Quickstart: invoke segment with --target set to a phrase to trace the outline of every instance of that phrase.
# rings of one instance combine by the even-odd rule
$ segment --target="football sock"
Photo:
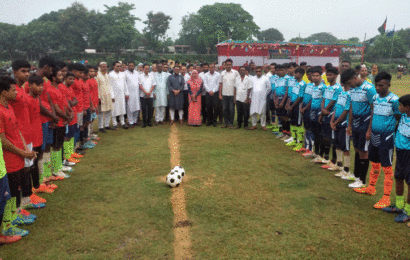
[[[11,221],[12,221],[17,218],[17,211],[16,213],[17,209],[17,198],[15,197],[13,197],[10,199],[11,203],[11,212],[10,210],[11,214]]]
[[[43,178],[44,166],[44,156],[42,156],[42,158],[37,161],[39,177],[39,182],[41,183]]]
[[[372,166],[370,171],[369,186],[375,189],[375,186],[377,182],[380,172],[380,167],[381,167],[380,163],[373,163],[372,161]]]
[[[75,144],[75,139],[73,136],[70,140],[70,153],[71,151],[70,158],[71,156],[74,152]]]
[[[350,170],[350,156],[345,155],[341,154],[344,156],[342,156],[344,161],[343,163],[344,169],[345,172],[349,172]]]
[[[404,200],[404,196],[397,196],[396,194],[396,207],[400,209],[403,209],[404,207],[405,202]]]
[[[334,142],[335,141],[331,141],[332,155],[332,163],[335,164],[336,164],[338,156],[336,150],[337,152],[336,146]]]
[[[88,132],[89,134],[88,127],[85,127],[84,132],[83,131],[84,137],[83,136],[84,140],[85,142],[88,137]]]
[[[409,213],[410,215],[410,204],[409,203],[405,203],[404,209],[408,215]]]
[[[337,164],[338,166],[342,166],[344,164],[342,163],[343,157],[343,152],[340,150],[336,150],[337,156]]]
[[[2,218],[3,224],[3,230],[6,230],[10,228],[11,227],[11,223],[13,219],[12,218],[12,206],[13,202],[15,205],[15,197],[12,197],[10,200],[8,200],[5,206],[3,216],[3,220]],[[12,199],[14,198],[14,200]]]
[[[296,142],[297,136],[297,127],[292,125],[290,127],[291,135],[294,139]]]
[[[385,174],[384,185],[384,195],[389,196],[390,196],[392,190],[393,182],[393,173],[392,166],[388,166],[390,167],[383,167],[383,170]]]
[[[298,126],[300,127],[297,127],[297,135],[299,143],[303,143],[303,142],[305,139],[305,132],[303,127],[302,126]]]
[[[64,145],[63,143],[64,149],[64,159],[66,160],[70,159],[71,155],[71,150],[70,145],[71,145],[70,141],[64,141]]]
[[[354,170],[353,175],[357,178],[361,176],[360,171],[360,156],[358,152],[355,152]]]
[[[364,184],[366,182],[366,178],[369,166],[369,159],[360,159],[360,166],[359,170],[360,178]],[[380,170],[380,163],[379,165],[379,172]]]
[[[44,178],[42,179],[51,177],[52,173],[51,172],[51,152],[45,152],[43,155],[43,175],[41,176]]]

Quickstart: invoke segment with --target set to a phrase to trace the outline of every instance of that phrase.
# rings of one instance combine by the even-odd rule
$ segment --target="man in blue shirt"
[[[390,213],[400,213],[395,219],[396,222],[402,223],[410,220],[410,95],[406,95],[399,98],[399,110],[402,114],[400,120],[396,134],[396,138],[395,142],[396,148],[396,165],[395,169],[396,191],[396,204],[382,209],[384,211]],[[405,180],[408,186],[407,203],[405,203],[404,196],[404,182]],[[409,228],[410,224],[408,224]]]
[[[377,94],[373,97],[371,128],[371,134],[369,150],[369,159],[371,163],[369,186],[364,188],[356,188],[355,192],[375,195],[376,191],[375,186],[382,167],[385,174],[384,187],[384,195],[380,201],[374,205],[374,208],[379,209],[386,207],[390,205],[390,198],[393,182],[393,173],[392,166],[394,146],[394,135],[397,122],[400,118],[398,97],[389,91],[391,78],[391,75],[385,72],[379,72],[375,78]]]
[[[314,84],[311,82],[312,72],[312,68],[308,68],[306,74],[308,78],[309,82],[306,86],[303,94],[302,101],[302,105],[300,111],[303,117],[303,124],[305,132],[305,144],[304,151],[302,147],[302,149],[305,153],[302,155],[305,157],[311,157],[314,155],[313,150],[313,135],[311,131],[310,109],[311,103],[310,103],[312,96],[313,88]]]
[[[333,144],[332,131],[330,124],[331,118],[334,112],[334,105],[337,99],[339,94],[342,90],[341,86],[335,82],[338,75],[338,69],[333,67],[329,67],[326,71],[326,77],[329,85],[325,87],[324,92],[324,97],[321,105],[322,109],[319,121],[322,123],[322,131],[324,151],[324,158],[327,162],[326,165],[323,165],[322,168],[334,170],[341,170],[337,167],[335,167],[336,161],[335,148]],[[333,146],[333,150],[334,154],[332,161],[329,161],[329,156],[331,144]]]
[[[321,107],[324,91],[326,86],[321,82],[322,67],[317,66],[312,69],[312,81],[314,84],[312,94],[312,98],[310,102],[310,113],[311,127],[313,135],[314,153],[315,154],[313,162],[320,163],[324,162],[323,156],[324,152],[321,123],[319,122],[319,118],[321,114]]]
[[[295,74],[294,78],[296,82],[288,85],[293,85],[289,94],[290,97],[288,101],[287,108],[289,114],[291,127],[290,125],[293,140],[286,145],[288,146],[297,146],[293,149],[296,151],[300,150],[303,146],[304,136],[304,132],[302,126],[302,116],[300,112],[301,103],[306,85],[306,83],[302,80],[305,73],[303,69],[299,68],[295,70]]]
[[[286,73],[286,69],[285,69],[284,65],[277,65],[278,73],[278,77],[275,82],[273,86],[271,84],[272,90],[274,93],[274,101],[276,112],[276,114],[279,118],[280,122],[282,122],[282,126],[280,129],[281,134],[278,135],[278,138],[284,138],[285,136],[288,138],[286,130],[284,128],[285,120],[287,116],[287,111],[285,108],[285,106],[287,98],[287,78],[285,77]]]
[[[371,120],[371,105],[373,102],[373,97],[376,93],[374,86],[363,79],[359,78],[355,70],[353,69],[346,69],[341,76],[341,81],[342,85],[348,85],[350,88],[351,98],[352,102],[349,114],[349,122],[347,130],[348,134],[353,138],[353,143],[355,150],[354,174],[355,178],[360,178],[362,185],[358,181],[356,184],[359,188],[365,183],[369,165],[368,152],[368,147],[370,142]]]

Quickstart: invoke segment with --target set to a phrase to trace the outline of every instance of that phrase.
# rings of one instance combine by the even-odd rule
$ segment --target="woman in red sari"
[[[203,82],[199,76],[198,71],[194,70],[193,70],[191,74],[191,78],[187,81],[188,89],[189,96],[188,97],[189,102],[188,113],[188,125],[199,126],[202,124],[201,113],[201,94],[203,86]]]

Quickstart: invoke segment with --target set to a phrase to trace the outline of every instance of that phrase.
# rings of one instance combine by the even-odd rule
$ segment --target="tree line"
[[[189,13],[181,18],[181,28],[178,39],[174,41],[166,34],[172,17],[161,12],[149,12],[145,20],[130,14],[135,8],[134,4],[120,2],[115,6],[104,5],[105,9],[103,13],[93,10],[89,10],[81,3],[75,2],[67,8],[47,13],[25,25],[16,25],[4,23],[0,23],[0,52],[7,53],[11,60],[16,51],[25,52],[28,57],[53,52],[79,53],[88,48],[95,49],[99,52],[113,52],[120,53],[128,49],[136,49],[142,46],[155,52],[161,52],[166,48],[175,44],[180,45],[190,45],[192,50],[200,54],[216,53],[215,45],[219,42],[230,39],[237,40],[255,40],[275,42],[284,40],[283,34],[277,28],[270,28],[262,31],[253,18],[240,4],[228,3],[216,3],[212,5],[204,5],[195,13]],[[392,35],[379,35],[366,41],[366,58],[370,60],[385,59],[390,57],[392,40],[394,43],[392,58],[405,58],[410,49],[410,28],[397,31]],[[292,42],[320,42],[338,44],[363,44],[359,38],[340,39],[327,32],[320,32],[305,38],[298,37],[288,40]],[[141,33],[135,27],[137,22],[142,22],[145,26]]]

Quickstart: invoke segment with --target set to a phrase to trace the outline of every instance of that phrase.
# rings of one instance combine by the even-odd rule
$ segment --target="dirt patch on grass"
[[[191,246],[192,246],[190,233],[189,228],[192,224],[188,219],[186,208],[186,203],[184,186],[183,183],[177,188],[172,189],[172,193],[171,200],[174,216],[174,228],[173,230],[175,239],[174,244],[174,253],[175,259],[191,259],[192,255]],[[172,126],[170,135],[168,141],[171,156],[170,160],[171,164],[171,168],[180,165],[180,147],[178,137],[178,129],[176,126]],[[185,175],[184,182],[187,177]]]

